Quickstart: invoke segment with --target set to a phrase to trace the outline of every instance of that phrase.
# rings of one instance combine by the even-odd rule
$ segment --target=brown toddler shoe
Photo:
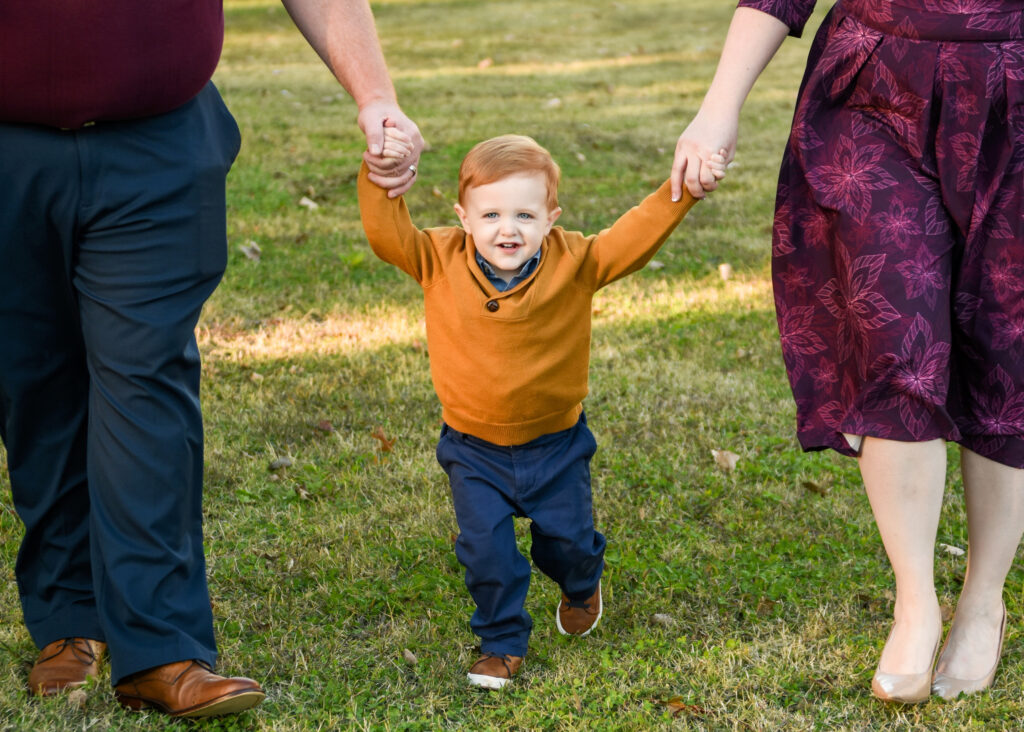
[[[522,665],[523,657],[483,652],[481,656],[473,665],[467,675],[470,685],[491,689],[501,689],[507,684]]]
[[[555,618],[558,631],[564,635],[586,636],[596,627],[601,617],[603,607],[601,593],[600,581],[594,593],[587,600],[577,601],[571,600],[564,594],[556,612]]]

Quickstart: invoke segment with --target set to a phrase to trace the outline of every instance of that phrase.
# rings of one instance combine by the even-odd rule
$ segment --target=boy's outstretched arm
[[[671,181],[666,180],[657,191],[647,196],[642,202],[625,213],[609,228],[592,237],[589,250],[590,265],[588,269],[595,290],[642,268],[647,264],[687,213],[699,200],[684,190],[681,201],[673,201],[671,197]]]
[[[360,169],[357,185],[361,219],[368,241],[375,254],[382,260],[398,267],[424,285],[432,280],[437,267],[433,244],[429,235],[414,226],[403,197],[390,198],[388,191],[373,181],[368,165],[364,161]]]

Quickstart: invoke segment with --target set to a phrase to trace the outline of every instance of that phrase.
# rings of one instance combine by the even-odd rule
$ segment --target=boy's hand
[[[416,168],[424,142],[417,126],[394,103],[377,103],[368,105],[360,110],[358,121],[366,136],[367,148],[363,157],[370,171],[369,180],[388,191],[388,197],[393,198],[401,195],[411,188],[416,176]],[[393,134],[391,141],[387,139],[389,134]]]
[[[707,192],[716,189],[735,153],[737,126],[736,121],[728,118],[714,122],[702,109],[678,139],[670,177],[672,186],[672,200],[681,200],[683,185],[696,198],[704,198]]]
[[[384,131],[384,141],[381,155],[385,158],[395,159],[400,161],[407,157],[414,151],[415,147],[410,136],[404,133],[396,127],[388,126],[385,122]]]

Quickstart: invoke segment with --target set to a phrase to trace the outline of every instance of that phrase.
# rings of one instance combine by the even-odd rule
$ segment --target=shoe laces
[[[86,665],[90,665],[97,662],[97,656],[92,645],[87,638],[73,637],[68,638],[64,638],[56,648],[53,654],[42,660],[45,661],[59,656],[66,648],[70,648],[71,652],[78,661]]]
[[[574,600],[567,598],[565,603],[568,608],[576,608],[585,610],[589,610],[591,604],[585,600]]]
[[[489,658],[495,658],[501,661],[504,666],[509,678],[511,678],[513,674],[512,669],[510,664],[511,660],[510,656],[507,654],[503,654],[481,650],[482,656]]]

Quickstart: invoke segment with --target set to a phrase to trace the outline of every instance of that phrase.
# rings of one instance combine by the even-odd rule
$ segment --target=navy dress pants
[[[113,683],[134,672],[179,660],[198,659],[213,664],[216,654],[202,540],[203,433],[199,400],[200,365],[194,330],[202,306],[220,280],[226,264],[225,177],[240,147],[239,129],[211,83],[196,98],[168,114],[134,121],[101,123],[73,131],[0,123],[0,431],[5,446],[15,507],[26,528],[15,569],[26,626],[38,646],[73,635],[107,642]]]
[[[444,426],[436,455],[450,480],[455,513],[460,532],[455,545],[457,559],[466,569],[465,582],[477,607],[470,621],[484,652],[525,656],[533,620],[524,608],[531,572],[530,564],[517,549],[513,517],[531,518],[531,557],[542,572],[555,581],[571,600],[588,599],[597,588],[603,569],[605,537],[594,529],[589,464],[597,446],[583,416],[573,428],[543,436],[523,445],[502,447]]]

